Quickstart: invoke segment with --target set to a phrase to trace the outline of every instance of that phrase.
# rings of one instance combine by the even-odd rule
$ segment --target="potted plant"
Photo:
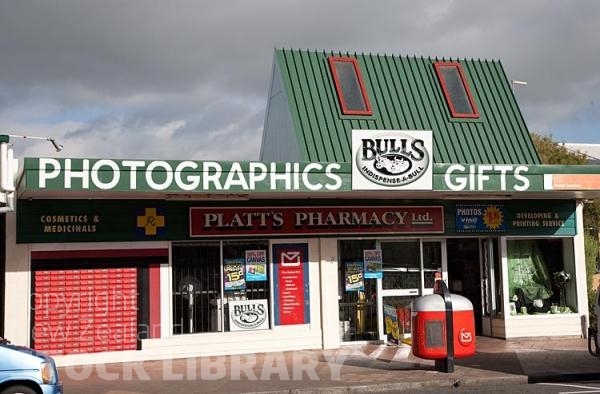
[[[559,289],[560,303],[560,307],[566,307],[566,298],[565,289],[567,284],[571,278],[571,274],[563,270],[554,272],[553,276],[555,282]]]

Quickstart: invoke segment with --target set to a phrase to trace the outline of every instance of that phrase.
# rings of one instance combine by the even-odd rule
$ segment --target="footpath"
[[[413,356],[408,345],[393,346],[368,344],[343,347],[332,351],[320,350],[270,353],[153,361],[134,363],[69,367],[59,368],[66,393],[106,394],[179,393],[331,393],[388,393],[438,388],[444,392],[455,388],[513,386],[536,382],[549,382],[600,379],[600,358],[589,355],[586,338],[551,338],[506,340],[478,337],[475,357],[455,360],[454,373],[437,372],[432,361],[420,359]]]

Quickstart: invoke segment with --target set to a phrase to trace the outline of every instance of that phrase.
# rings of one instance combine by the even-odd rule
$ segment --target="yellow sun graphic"
[[[485,223],[486,227],[492,230],[496,230],[502,225],[503,221],[503,215],[500,209],[496,206],[492,205],[493,206],[489,206],[484,210],[483,215],[484,225]]]

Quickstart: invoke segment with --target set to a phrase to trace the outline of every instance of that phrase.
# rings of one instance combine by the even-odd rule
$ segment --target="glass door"
[[[493,329],[493,318],[503,316],[502,309],[502,302],[500,298],[501,291],[500,266],[500,262],[497,238],[480,239],[481,263],[481,291],[480,312],[475,308],[476,329],[479,328],[476,332],[488,336],[494,336]]]
[[[339,320],[340,340],[343,342],[377,340],[379,339],[377,290],[380,279],[370,279],[364,278],[364,251],[376,248],[376,240],[340,240],[339,245],[339,270],[338,274],[339,292]]]
[[[474,314],[476,335],[492,336],[492,318],[501,316],[502,303],[499,297],[502,283],[499,277],[501,273],[497,238],[470,238],[452,238],[447,240],[447,248],[449,289],[452,293],[460,295],[472,302]]]
[[[446,279],[445,240],[424,240],[414,239],[406,240],[380,241],[379,246],[382,251],[382,266],[383,276],[379,290],[380,296],[379,300],[380,304],[395,308],[397,314],[400,337],[411,337],[411,315],[410,304],[415,297],[433,293],[434,277],[435,272],[442,272],[442,277]],[[380,339],[385,340],[387,336],[383,321],[383,312],[379,313]]]

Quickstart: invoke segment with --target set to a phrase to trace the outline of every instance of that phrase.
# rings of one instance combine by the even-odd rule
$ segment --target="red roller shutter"
[[[137,296],[138,292],[137,275],[137,268],[108,268],[104,269],[41,270],[34,272],[34,295],[32,299],[33,315],[33,348],[53,354],[60,354],[122,350],[133,350],[137,348]]]

